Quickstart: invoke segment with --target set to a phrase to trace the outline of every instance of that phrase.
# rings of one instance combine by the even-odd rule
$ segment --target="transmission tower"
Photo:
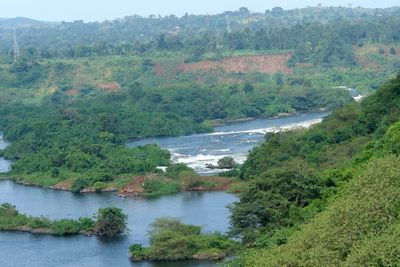
[[[18,43],[17,39],[16,30],[17,29],[13,28],[13,32],[14,48],[14,62],[18,62],[17,61],[20,56],[20,52]]]

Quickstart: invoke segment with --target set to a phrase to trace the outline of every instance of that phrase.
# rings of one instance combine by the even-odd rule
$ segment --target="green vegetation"
[[[308,130],[269,134],[263,144],[251,151],[248,160],[239,168],[231,158],[220,159],[219,168],[235,168],[221,174],[240,179],[243,183],[230,189],[240,192],[240,201],[231,206],[231,237],[241,238],[245,250],[231,262],[236,266],[399,266],[399,247],[395,237],[399,232],[398,162],[400,135],[400,75],[394,78],[399,69],[400,9],[327,8],[320,7],[288,10],[276,7],[263,13],[252,13],[246,8],[213,16],[153,17],[132,16],[119,20],[100,23],[66,22],[51,25],[31,21],[32,27],[16,28],[22,56],[14,63],[12,59],[12,27],[6,22],[0,28],[0,129],[11,143],[0,155],[14,161],[9,177],[22,183],[57,188],[66,188],[75,192],[125,189],[127,194],[153,196],[176,193],[183,190],[225,189],[234,180],[221,177],[201,178],[185,165],[170,163],[170,153],[155,145],[129,148],[124,145],[130,139],[210,132],[214,124],[245,118],[283,116],[300,112],[336,110],[320,124]],[[187,225],[171,219],[162,219],[154,223],[148,249],[136,244],[129,249],[134,260],[221,259],[237,250],[237,244],[221,234],[202,234],[199,227]],[[60,234],[93,233],[112,236],[122,233],[126,225],[126,216],[117,209],[101,209],[94,220],[90,219],[53,221],[21,215],[12,206],[4,205],[0,209],[2,229]],[[351,87],[364,94],[373,94],[360,104],[353,101],[350,93],[357,94]],[[168,166],[165,175],[158,170],[157,166]]]
[[[102,235],[111,237],[116,236],[124,232],[126,228],[127,220],[127,215],[123,214],[121,209],[117,208],[100,208],[96,216],[97,218],[96,223],[94,226],[94,230],[98,235]]]
[[[238,163],[233,159],[235,158],[229,157],[225,157],[219,160],[218,161],[218,168],[223,169],[232,169],[236,167],[237,167]]]
[[[171,164],[167,169],[165,175],[161,174],[151,176],[143,182],[143,195],[147,197],[154,197],[164,195],[174,194],[181,191],[200,190],[223,190],[230,187],[234,183],[240,182],[234,178],[229,178],[225,176],[220,177],[206,176],[200,176],[195,171],[184,164]]]
[[[399,244],[394,242],[392,234],[398,232],[399,222],[399,207],[400,178],[398,168],[400,162],[398,156],[389,156],[384,158],[375,160],[364,166],[363,170],[342,189],[337,199],[311,222],[303,226],[287,240],[287,244],[278,247],[274,247],[269,251],[254,251],[245,256],[246,260],[246,266],[362,266],[368,265],[387,266],[395,266],[399,263],[398,258]]]
[[[399,152],[398,148],[400,103],[398,94],[400,86],[400,74],[397,78],[387,83],[373,95],[367,98],[361,104],[352,104],[333,113],[320,124],[306,131],[298,131],[269,135],[261,146],[254,149],[241,170],[240,178],[248,181],[248,187],[241,193],[240,201],[231,207],[232,213],[231,219],[232,225],[231,234],[242,238],[245,245],[253,248],[244,251],[239,258],[228,264],[235,266],[363,266],[367,265],[388,266],[396,266],[398,262],[397,252],[399,248],[391,235],[398,231],[399,219],[398,200],[399,182]]]
[[[34,25],[29,28],[18,29],[17,33],[26,55],[32,58],[43,58],[65,57],[72,58],[111,55],[147,55],[155,52],[172,53],[186,53],[185,62],[194,62],[204,58],[218,60],[227,52],[247,50],[265,50],[270,51],[295,50],[295,61],[319,64],[353,64],[356,60],[351,46],[362,46],[368,43],[387,43],[398,41],[400,37],[397,29],[399,25],[399,8],[377,9],[330,7],[321,7],[287,10],[277,7],[262,13],[251,13],[245,8],[217,15],[205,16],[186,15],[180,18],[173,16],[159,17],[151,16],[146,18],[135,15],[119,20],[96,23],[85,23],[81,21]],[[0,28],[1,40],[0,50],[7,52],[12,48],[12,33],[9,28]],[[143,68],[151,67],[153,62],[148,60],[143,63]],[[229,20],[230,31],[227,31],[227,16]],[[388,22],[393,27],[386,27]]]
[[[0,205],[0,231],[21,231],[42,234],[65,235],[73,235],[78,234],[91,235],[93,234],[111,237],[123,233],[126,228],[126,216],[120,209],[114,208],[109,208],[99,209],[96,220],[89,218],[81,218],[78,220],[67,219],[55,220],[53,221],[45,217],[33,217],[22,214],[19,213],[14,206],[6,203]]]
[[[370,93],[395,72],[398,64],[398,9],[375,10],[336,8],[308,9],[285,11],[278,8],[261,14],[252,14],[245,9],[220,15],[154,18],[128,17],[121,21],[102,23],[88,23],[78,22],[47,25],[40,22],[40,27],[17,29],[22,55],[18,62],[12,63],[7,40],[13,37],[8,28],[0,28],[0,74],[0,128],[12,144],[0,153],[7,159],[15,160],[10,176],[21,183],[57,188],[61,187],[77,192],[84,190],[117,190],[125,186],[129,180],[124,178],[157,172],[156,167],[170,165],[170,154],[155,146],[127,148],[123,145],[128,139],[152,136],[173,136],[212,131],[213,123],[251,117],[267,117],[304,112],[336,109],[353,100],[343,86],[354,87],[365,93]],[[162,181],[148,181],[145,186],[148,196],[176,192],[179,184]],[[341,152],[327,149],[328,153],[311,153],[308,157],[330,158],[329,153]],[[276,63],[271,69],[263,70],[261,62],[271,60]],[[225,32],[226,15],[231,18],[232,33]],[[354,139],[356,150],[368,139]],[[231,69],[218,66],[225,61],[237,67]],[[139,41],[135,36],[142,36],[144,30],[147,36]],[[256,64],[252,63],[253,57],[263,60]],[[232,176],[238,172],[234,170],[226,174]],[[388,20],[394,27],[385,27]],[[207,64],[218,64],[211,69]],[[251,69],[258,64],[261,69]],[[198,62],[199,66],[186,63]],[[269,60],[262,56],[273,56]]]
[[[129,249],[132,259],[136,261],[147,260],[184,260],[188,259],[215,260],[224,258],[234,252],[238,249],[238,244],[220,233],[206,234],[201,234],[201,228],[197,226],[183,224],[179,220],[170,218],[162,218],[157,220],[152,224],[149,232],[150,238],[150,247],[146,248],[139,244],[132,245]]]
[[[142,92],[140,85],[135,84],[132,90],[128,88],[114,92],[104,92],[75,96],[70,96],[57,92],[45,97],[40,105],[32,104],[22,104],[17,101],[4,103],[0,108],[0,126],[6,138],[13,143],[2,152],[6,159],[17,160],[12,166],[11,176],[19,182],[48,187],[63,183],[70,183],[71,190],[78,192],[86,188],[95,186],[96,190],[124,185],[118,182],[118,177],[122,175],[136,176],[157,171],[156,166],[168,166],[170,162],[170,154],[154,145],[132,148],[127,148],[122,144],[129,138],[136,138],[146,136],[166,136],[187,134],[208,131],[212,129],[207,121],[217,119],[226,120],[251,116],[268,116],[276,113],[269,113],[269,103],[285,103],[294,107],[299,111],[308,111],[328,107],[332,108],[340,106],[352,100],[346,91],[339,89],[332,91],[298,88],[298,90],[271,90],[259,87],[255,87],[253,92],[246,94],[240,91],[233,93],[226,87],[216,90],[212,87],[201,87],[146,90]]]
[[[165,180],[164,181],[159,179],[149,179],[144,182],[143,187],[144,191],[144,195],[148,197],[152,197],[164,195],[174,194],[179,192],[180,191],[179,184],[177,181]]]

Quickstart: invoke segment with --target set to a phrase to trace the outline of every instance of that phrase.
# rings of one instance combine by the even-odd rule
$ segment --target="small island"
[[[129,249],[132,261],[139,261],[148,260],[155,261],[164,260],[171,261],[195,259],[196,260],[220,260],[232,254],[238,250],[240,244],[230,239],[226,236],[220,233],[201,233],[201,227],[197,226],[184,224],[177,219],[171,218],[160,218],[151,225],[149,233],[150,239],[150,247],[144,247],[140,244],[134,244]]]
[[[127,215],[123,214],[121,209],[115,208],[101,208],[92,218],[84,217],[77,220],[69,219],[51,220],[44,216],[38,217],[34,217],[19,213],[15,206],[8,203],[4,203],[0,205],[0,231],[12,231],[27,232],[35,234],[44,234],[64,236],[65,235],[94,235],[111,237],[116,236],[124,232],[126,228]]]

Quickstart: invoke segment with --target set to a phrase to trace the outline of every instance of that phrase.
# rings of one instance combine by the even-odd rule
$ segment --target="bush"
[[[80,232],[81,228],[82,227],[80,222],[78,221],[73,220],[69,219],[61,219],[63,220],[55,221],[53,224],[51,228],[54,229],[54,230],[57,235],[66,235],[77,234]]]
[[[223,169],[231,169],[235,168],[238,164],[237,163],[234,159],[235,158],[229,157],[225,157],[219,160],[218,161],[218,168]]]
[[[103,182],[96,182],[94,185],[95,190],[96,192],[100,192],[107,188],[107,183]]]
[[[179,192],[179,186],[176,182],[168,181],[163,181],[156,179],[149,179],[144,182],[143,187],[145,195],[146,196],[151,197],[163,195],[175,194]]]
[[[129,250],[133,260],[143,260],[147,259],[152,260],[171,260],[200,259],[220,259],[232,253],[238,248],[238,244],[219,233],[209,234],[201,234],[201,228],[197,226],[184,224],[177,219],[171,218],[160,218],[151,225],[149,233],[150,237],[150,247],[144,248],[139,244],[134,244]]]
[[[79,222],[83,231],[87,231],[88,232],[93,230],[95,226],[96,222],[90,218],[84,217],[80,218],[79,217]]]
[[[117,208],[103,208],[98,210],[97,216],[97,220],[94,229],[97,234],[112,237],[122,233],[126,230],[127,219],[127,215],[123,214],[121,209]]]
[[[54,177],[59,177],[60,172],[59,168],[55,167],[51,168],[51,176]]]
[[[89,181],[87,179],[81,178],[77,178],[77,179],[73,181],[71,190],[76,193],[80,192],[80,191],[88,186],[89,186]]]
[[[171,178],[174,179],[175,179],[179,178],[179,174],[184,171],[193,171],[193,169],[182,163],[177,163],[179,164],[173,164],[167,167],[166,171],[166,175]]]
[[[42,228],[44,229],[51,228],[51,222],[48,218],[44,217],[40,217],[36,218],[31,218],[31,219],[28,224],[28,226],[34,229]]]

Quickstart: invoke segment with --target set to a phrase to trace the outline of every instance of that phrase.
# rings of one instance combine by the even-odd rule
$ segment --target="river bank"
[[[188,177],[183,176],[177,179],[172,179],[164,175],[151,173],[149,174],[130,177],[119,177],[114,181],[84,188],[77,193],[87,194],[102,193],[112,193],[119,197],[155,197],[183,192],[198,191],[224,191],[237,192],[239,187],[242,182],[230,177],[209,176],[203,177],[195,175]],[[73,192],[73,181],[69,180],[63,181],[51,186],[44,186],[37,183],[27,182],[26,180],[7,174],[0,175],[0,180],[9,180],[21,185],[29,187],[37,187],[62,191]]]

